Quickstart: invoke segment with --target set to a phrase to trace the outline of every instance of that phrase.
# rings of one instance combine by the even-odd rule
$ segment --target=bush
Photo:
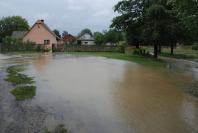
[[[1,47],[2,52],[15,52],[22,51],[20,52],[27,51],[36,51],[36,44],[32,42],[29,42],[29,41],[25,43],[24,44],[22,39],[19,39],[10,37],[6,37],[3,39],[3,43]]]
[[[149,56],[149,52],[147,51],[145,50],[147,49],[141,48],[137,49],[136,48],[133,52],[134,55],[147,56]]]
[[[198,50],[198,44],[197,43],[192,46],[192,50]]]

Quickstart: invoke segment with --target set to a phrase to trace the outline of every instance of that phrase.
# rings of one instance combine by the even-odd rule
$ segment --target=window
[[[50,44],[50,40],[44,40],[44,45],[49,45]]]

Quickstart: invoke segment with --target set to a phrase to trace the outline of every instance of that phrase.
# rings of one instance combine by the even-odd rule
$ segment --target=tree
[[[104,38],[104,34],[100,32],[95,32],[94,35],[94,37],[96,45],[100,45],[104,44],[104,40],[105,42]]]
[[[0,42],[2,42],[2,39],[7,36],[11,36],[12,32],[15,31],[26,31],[30,28],[29,27],[27,20],[23,18],[20,16],[13,16],[9,17],[3,17],[0,21]]]
[[[56,34],[56,37],[57,35],[60,39],[61,37],[59,30],[56,29],[52,31]]]
[[[63,31],[62,36],[63,37],[69,34],[67,31]]]
[[[170,0],[169,3],[173,5],[174,8],[177,12],[178,17],[180,20],[182,24],[185,29],[184,33],[186,33],[185,35],[186,37],[184,41],[191,42],[189,43],[198,42],[198,0]]]
[[[120,30],[124,32],[126,32],[126,36],[127,40],[130,45],[135,45],[137,49],[138,48],[142,40],[141,35],[143,23],[142,19],[143,9],[143,0],[124,0],[119,2],[118,3],[114,8],[114,11],[120,13],[118,14],[122,14],[119,16],[114,18],[111,26],[110,27],[115,29]]]
[[[176,43],[180,41],[181,41],[181,33],[184,33],[185,30],[182,27],[178,18],[178,14],[174,8],[173,4],[170,2],[171,0],[124,0],[120,2],[115,6],[115,11],[119,13],[121,15],[113,19],[113,21],[111,27],[112,27],[118,30],[125,31],[128,42],[136,46],[136,48],[139,48],[140,43],[147,45],[149,44],[154,46],[154,57],[156,58],[158,57],[158,53],[161,48],[161,46],[166,45],[170,45],[171,47],[171,53],[173,53],[173,49]]]
[[[93,36],[92,31],[90,29],[86,28],[87,29],[84,29],[81,31],[79,35],[81,36],[83,34],[87,33],[91,35],[92,36]]]
[[[110,29],[109,31],[105,31],[104,34],[104,42],[107,43],[115,44],[118,43],[118,42],[123,40],[123,36],[121,32]]]

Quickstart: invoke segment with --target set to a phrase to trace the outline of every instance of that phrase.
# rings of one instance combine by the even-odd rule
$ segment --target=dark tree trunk
[[[156,44],[154,44],[154,58],[156,58],[157,60],[158,56],[158,45]]]
[[[175,54],[174,53],[174,44],[171,44],[171,55]]]
[[[159,47],[158,53],[161,54],[162,48],[161,44]]]
[[[136,44],[136,49],[139,49],[140,47],[140,45],[138,44]]]

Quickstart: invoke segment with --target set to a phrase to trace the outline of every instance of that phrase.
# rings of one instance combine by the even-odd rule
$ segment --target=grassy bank
[[[112,59],[116,59],[128,61],[134,62],[139,64],[148,66],[157,67],[165,67],[165,63],[162,60],[150,58],[143,57],[131,54],[118,53],[108,52],[66,52],[66,54],[70,54],[80,56],[97,56],[104,57]]]
[[[179,46],[181,47],[176,47],[178,48],[174,49],[174,55],[172,55],[170,54],[171,50],[171,49],[166,47],[165,49],[163,46],[161,56],[166,57],[180,59],[193,60],[197,60],[198,58],[198,50],[192,50],[192,46]],[[153,48],[149,47],[144,47],[151,52],[153,52]]]

